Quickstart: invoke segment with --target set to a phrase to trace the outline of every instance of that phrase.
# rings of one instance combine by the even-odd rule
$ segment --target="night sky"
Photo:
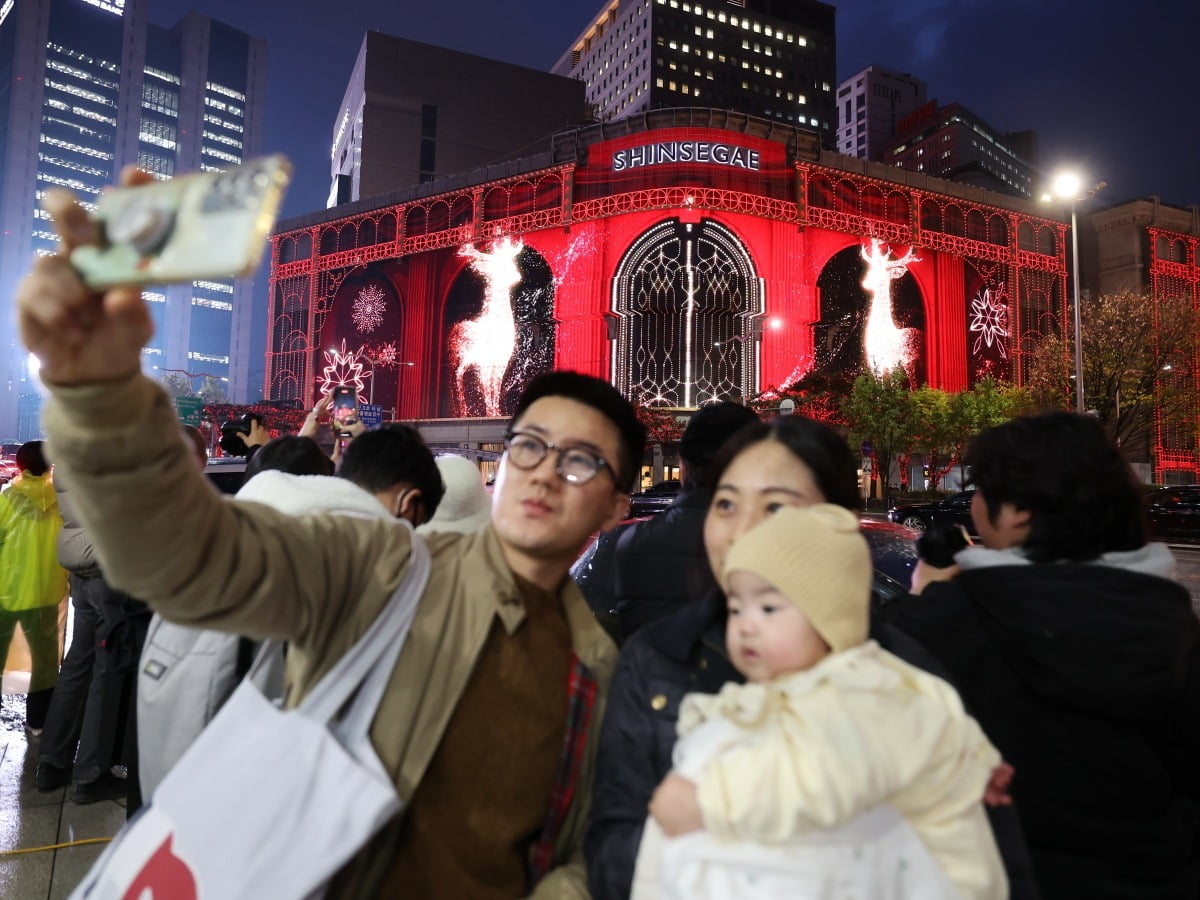
[[[1198,0],[1088,0],[844,0],[838,7],[838,81],[873,63],[920,77],[939,103],[959,102],[1001,131],[1032,128],[1040,134],[1040,168],[1048,173],[1071,164],[1108,188],[1096,199],[1105,205],[1155,193],[1174,206],[1200,205],[1200,110],[1190,65],[1200,18]],[[285,218],[323,209],[329,186],[329,155],[335,116],[365,31],[371,29],[547,71],[601,7],[604,0],[442,0],[435,2],[391,0],[150,0],[151,20],[170,26],[189,8],[266,39],[268,46],[268,84],[264,148],[291,156],[297,176],[283,210]]]

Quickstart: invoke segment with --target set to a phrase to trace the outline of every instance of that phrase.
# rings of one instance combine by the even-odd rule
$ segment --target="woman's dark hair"
[[[971,467],[970,480],[981,493],[993,523],[1005,502],[1030,513],[1030,531],[1021,548],[1033,562],[1088,561],[1108,552],[1137,549],[1147,542],[1140,492],[1133,473],[1095,418],[1069,413],[1057,412],[1017,418],[981,432],[969,446],[965,462]]]
[[[251,457],[246,466],[243,482],[247,482],[261,471],[276,470],[295,475],[321,475],[330,476],[334,474],[334,463],[311,438],[294,435],[286,435],[269,440]]]
[[[34,440],[22,444],[18,449],[15,455],[15,461],[19,469],[35,476],[40,476],[46,473],[49,467],[43,452],[43,440]]]
[[[856,461],[847,442],[827,425],[799,415],[777,417],[768,422],[751,423],[733,434],[716,454],[708,470],[708,485],[714,493],[725,471],[735,458],[751,446],[767,440],[780,443],[811,470],[815,481],[827,502],[856,512],[861,501],[858,490]]]

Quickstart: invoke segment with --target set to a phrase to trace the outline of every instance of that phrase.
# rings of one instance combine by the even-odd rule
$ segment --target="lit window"
[[[206,82],[206,90],[240,101],[244,102],[246,99],[245,95],[237,91],[213,82]]]
[[[116,103],[112,100],[94,92],[85,90],[76,86],[66,84],[47,78],[45,81],[46,86],[80,98],[106,106],[115,107]]]
[[[201,154],[231,163],[233,165],[240,165],[242,161],[241,157],[236,155],[230,154],[218,149],[206,146],[202,146]]]
[[[39,137],[40,142],[44,143],[51,146],[89,156],[98,159],[110,161],[114,158],[113,154],[104,152],[93,148],[80,145],[65,141],[44,134]]]
[[[193,297],[191,303],[193,306],[224,311],[232,311],[234,305],[229,302],[207,298]]]

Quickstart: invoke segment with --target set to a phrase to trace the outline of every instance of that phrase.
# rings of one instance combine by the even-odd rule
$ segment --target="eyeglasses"
[[[531,433],[515,432],[508,435],[505,442],[508,459],[515,466],[524,470],[534,469],[544,460],[550,451],[555,451],[558,455],[555,471],[560,478],[570,484],[581,485],[591,481],[601,469],[607,468],[612,474],[612,470],[605,459],[580,448],[565,448],[544,440]],[[613,472],[614,483],[617,478]]]

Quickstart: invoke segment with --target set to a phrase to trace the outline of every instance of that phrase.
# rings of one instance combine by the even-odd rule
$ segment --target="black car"
[[[664,510],[673,502],[681,489],[681,484],[679,480],[668,480],[659,483],[642,492],[632,494],[630,498],[630,507],[626,518],[636,518],[655,514]]]
[[[891,521],[921,532],[933,526],[945,524],[953,524],[965,526],[969,533],[976,534],[970,513],[971,500],[975,492],[971,490],[954,494],[939,501],[910,503],[890,508],[887,515]]]
[[[1200,485],[1185,485],[1164,488],[1152,491],[1145,496],[1143,501],[1147,524],[1152,538],[1182,541],[1200,541]]]
[[[245,457],[226,456],[208,459],[205,469],[205,474],[213,485],[222,493],[231,495],[236,494],[242,485],[247,462]]]

